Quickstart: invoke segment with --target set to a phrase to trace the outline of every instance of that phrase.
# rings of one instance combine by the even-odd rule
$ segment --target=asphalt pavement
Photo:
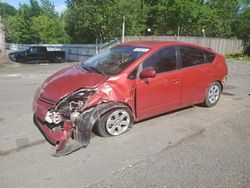
[[[47,76],[64,67],[72,65],[64,63],[65,64],[37,65],[14,65],[0,68],[0,183],[1,187],[123,187],[246,187],[250,187],[250,74],[250,63],[229,63],[230,74],[223,94],[218,104],[212,108],[206,108],[195,106],[169,113],[137,123],[129,132],[121,136],[108,138],[102,138],[94,135],[89,146],[67,156],[56,158],[51,155],[54,150],[44,139],[32,122],[32,100],[35,90]]]

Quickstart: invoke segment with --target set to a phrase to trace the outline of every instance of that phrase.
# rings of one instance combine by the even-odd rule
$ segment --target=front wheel
[[[221,91],[221,87],[220,83],[216,82],[215,81],[212,85],[211,84],[209,88],[208,88],[206,96],[203,104],[205,105],[203,106],[210,107],[215,106],[219,100],[220,99]]]
[[[132,120],[131,112],[129,109],[125,108],[118,108],[116,109],[111,110],[102,116],[101,116],[100,120],[95,126],[93,130],[93,132],[100,136],[105,137],[112,136],[116,136],[120,135],[124,133],[129,129],[132,124],[133,121]]]

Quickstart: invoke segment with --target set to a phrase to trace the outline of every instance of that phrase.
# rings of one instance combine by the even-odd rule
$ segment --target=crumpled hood
[[[51,101],[56,103],[57,102],[62,98],[81,88],[94,88],[106,81],[109,78],[102,75],[99,75],[95,73],[90,73],[83,69],[78,65],[68,67],[59,71],[47,78],[40,88],[40,96]]]

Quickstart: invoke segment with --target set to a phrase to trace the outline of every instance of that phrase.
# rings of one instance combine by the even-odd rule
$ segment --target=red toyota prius
[[[224,57],[209,49],[188,43],[176,42],[138,41],[124,43],[116,46],[91,58],[85,62],[61,70],[49,77],[45,81],[38,89],[35,94],[33,106],[34,114],[34,123],[45,137],[51,144],[56,146],[56,155],[63,155],[80,148],[89,145],[91,131],[101,136],[117,136],[126,132],[131,126],[135,122],[164,113],[181,108],[197,104],[202,104],[207,107],[213,107],[219,100],[228,71]]]

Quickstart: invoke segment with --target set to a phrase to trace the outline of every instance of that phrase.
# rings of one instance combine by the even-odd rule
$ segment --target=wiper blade
[[[104,76],[105,76],[105,73],[101,70],[96,68],[96,67],[86,66],[88,70],[89,69],[98,73]]]
[[[82,63],[81,67],[89,72],[93,72],[93,71],[104,76],[106,76],[106,74],[104,73],[105,72],[95,67],[83,65]]]

